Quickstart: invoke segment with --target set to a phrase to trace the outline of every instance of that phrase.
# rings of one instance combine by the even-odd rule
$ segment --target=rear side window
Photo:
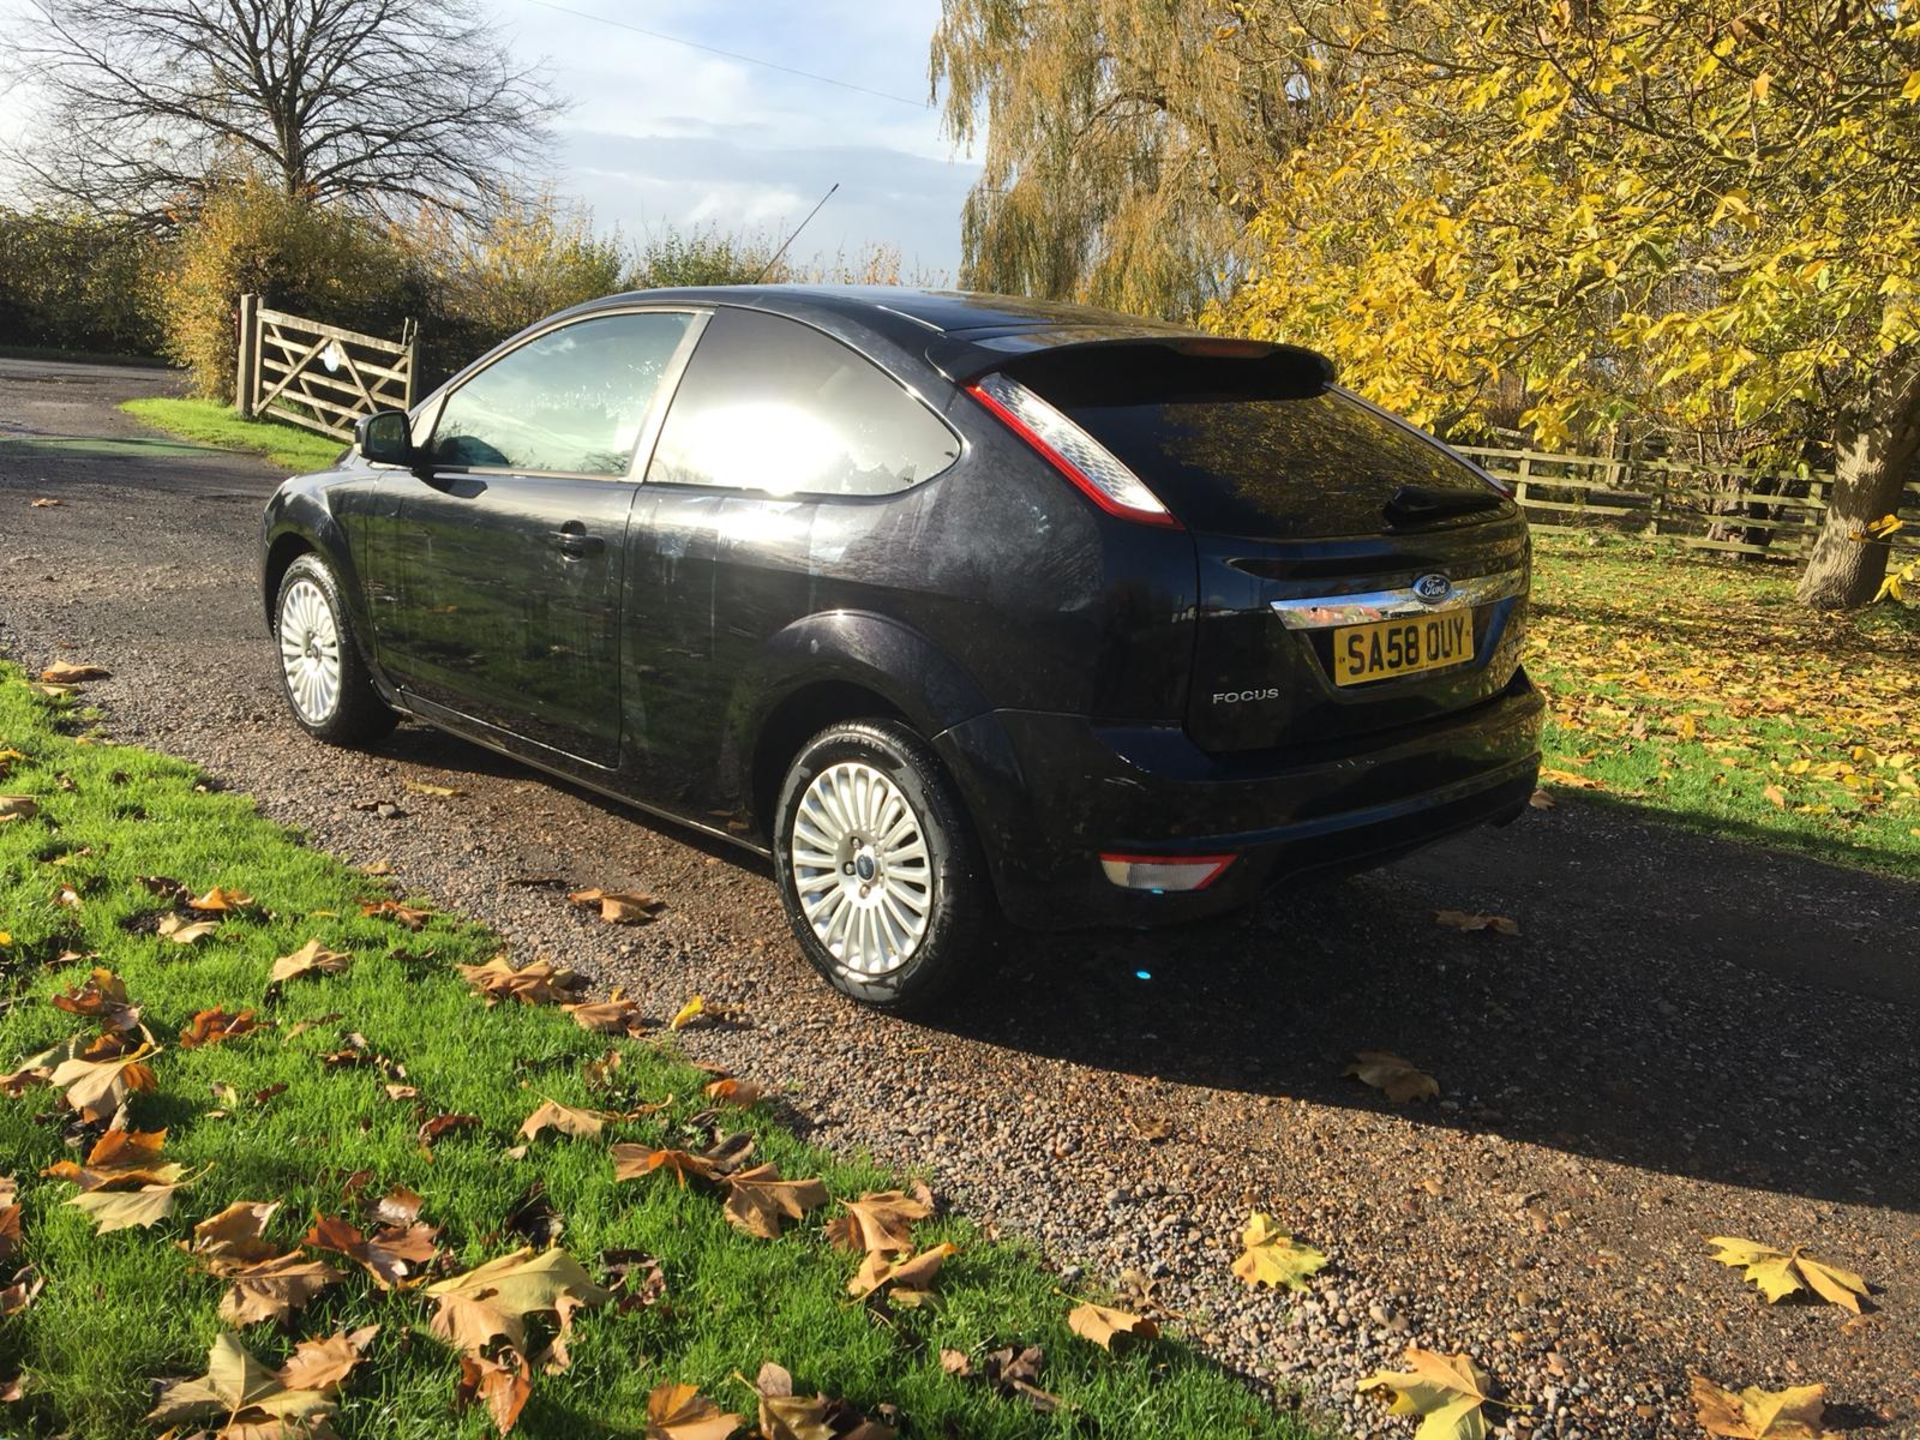
[[[443,403],[430,444],[431,456],[438,465],[625,477],[650,404],[692,318],[688,313],[646,312],[593,317],[558,328],[512,350],[456,388]]]
[[[897,381],[848,347],[796,321],[722,307],[707,325],[672,401],[647,475],[650,482],[721,486],[784,495],[872,496],[900,492],[943,471],[958,457],[959,443],[951,431]]]
[[[1376,534],[1388,522],[1384,509],[1402,487],[1486,496],[1490,489],[1477,472],[1422,436],[1339,389],[1279,384],[1243,360],[1184,365],[1135,351],[1128,366],[1118,352],[1076,361],[1069,353],[1015,375],[1075,421],[1137,474],[1190,530],[1266,538]]]

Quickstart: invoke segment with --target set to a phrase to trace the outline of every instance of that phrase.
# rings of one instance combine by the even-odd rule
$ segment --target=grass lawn
[[[868,1163],[801,1144],[766,1106],[715,1112],[701,1090],[713,1078],[676,1059],[670,1042],[591,1034],[553,1005],[485,1007],[451,967],[497,954],[498,939],[453,917],[431,916],[418,933],[360,911],[384,884],[303,845],[236,795],[209,792],[191,766],[79,733],[85,713],[32,693],[17,670],[0,666],[0,793],[34,798],[38,811],[0,826],[0,1069],[100,1024],[51,1003],[101,965],[118,974],[159,1050],[147,1059],[157,1085],[126,1098],[129,1128],[165,1131],[164,1156],[187,1167],[174,1214],[152,1226],[99,1234],[48,1165],[84,1158],[101,1125],[80,1126],[55,1087],[24,1082],[0,1097],[0,1155],[20,1186],[19,1247],[0,1219],[0,1314],[12,1272],[30,1262],[46,1287],[25,1309],[0,1320],[0,1396],[17,1373],[24,1397],[0,1406],[0,1434],[151,1437],[152,1379],[204,1373],[224,1287],[175,1243],[234,1201],[280,1202],[265,1239],[292,1250],[318,1216],[372,1228],[364,1207],[400,1186],[419,1194],[421,1223],[439,1227],[436,1274],[467,1269],[531,1243],[512,1217],[550,1205],[561,1227],[557,1243],[600,1280],[606,1251],[637,1250],[658,1258],[666,1289],[657,1303],[587,1307],[574,1316],[570,1369],[535,1375],[516,1434],[562,1437],[640,1433],[652,1388],[683,1381],[751,1420],[755,1397],[739,1378],[774,1360],[791,1370],[799,1393],[840,1395],[870,1415],[890,1404],[908,1436],[1306,1436],[1309,1431],[1172,1339],[1111,1355],[1067,1330],[1068,1297],[1027,1253],[948,1215],[914,1225],[915,1247],[955,1244],[925,1307],[869,1307],[846,1292],[859,1261],[823,1238],[832,1203],[766,1240],[732,1229],[710,1187],[677,1188],[666,1172],[616,1184],[608,1142],[700,1148],[714,1128],[747,1132],[785,1177],[821,1177],[836,1202],[898,1182]],[[452,1411],[460,1358],[428,1330],[433,1303],[417,1289],[378,1290],[362,1269],[327,1251],[345,1275],[281,1327],[270,1321],[239,1327],[239,1339],[270,1368],[300,1340],[376,1323],[380,1330],[339,1396],[338,1434],[384,1440],[490,1433],[485,1410]],[[943,1349],[982,1358],[1008,1344],[1045,1346],[1039,1383],[1066,1403],[1051,1415],[942,1368]],[[190,946],[152,932],[155,918],[180,904],[155,877],[246,892],[255,901]],[[521,1122],[546,1099],[609,1113],[666,1108],[610,1123],[599,1138],[519,1137]],[[268,985],[269,966],[313,938],[354,958],[346,973]],[[194,1049],[175,1038],[209,1007],[255,1010],[271,1027]],[[424,1147],[421,1122],[445,1114],[475,1117]],[[586,1068],[613,1051],[623,1063],[596,1080]]]
[[[261,454],[275,465],[297,474],[330,468],[345,447],[341,441],[282,422],[242,419],[231,407],[215,401],[165,397],[150,397],[124,401],[119,408],[144,422],[177,437],[223,448]]]
[[[1845,616],[1808,611],[1793,603],[1794,569],[1686,556],[1676,545],[1596,534],[1590,537],[1537,536],[1534,625],[1527,664],[1551,701],[1545,745],[1549,788],[1578,789],[1596,799],[1654,809],[1690,825],[1906,876],[1920,878],[1920,609],[1887,603]]]

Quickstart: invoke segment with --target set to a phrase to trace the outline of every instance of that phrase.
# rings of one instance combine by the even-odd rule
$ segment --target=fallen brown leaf
[[[704,1398],[694,1386],[668,1383],[657,1387],[648,1395],[647,1424],[643,1440],[729,1440],[742,1425],[742,1416],[724,1411],[711,1401]]]
[[[329,1393],[335,1391],[352,1371],[381,1327],[377,1323],[316,1340],[302,1340],[277,1375],[285,1389]]]
[[[344,973],[352,963],[352,955],[331,951],[325,948],[318,939],[311,939],[298,950],[275,960],[269,973],[269,984],[275,985],[312,974],[333,975]]]
[[[1383,1092],[1389,1100],[1398,1103],[1435,1099],[1440,1093],[1437,1080],[1389,1051],[1357,1051],[1355,1063],[1348,1067],[1344,1074],[1358,1078],[1364,1083]]]
[[[931,1205],[901,1191],[865,1192],[856,1200],[842,1202],[847,1213],[829,1222],[825,1231],[828,1242],[842,1249],[860,1253],[890,1255],[910,1252],[912,1248],[911,1227],[914,1222],[928,1218],[932,1213]]]
[[[219,1317],[236,1327],[268,1320],[282,1323],[322,1291],[342,1278],[340,1272],[323,1261],[309,1259],[298,1250],[223,1273],[230,1286],[219,1305]]]
[[[254,1013],[250,1008],[232,1015],[218,1007],[196,1012],[189,1026],[180,1033],[179,1043],[184,1050],[217,1044],[265,1028],[254,1020]]]
[[[471,1352],[459,1355],[460,1376],[456,1389],[455,1410],[464,1410],[474,1403],[483,1403],[499,1434],[505,1435],[512,1430],[531,1393],[532,1381],[529,1362],[517,1349],[509,1349],[502,1357],[493,1358]]]
[[[56,662],[43,669],[39,678],[43,683],[55,685],[74,685],[109,678],[111,672],[97,666],[64,662]]]
[[[306,1245],[335,1251],[360,1264],[383,1290],[403,1289],[420,1282],[421,1273],[435,1257],[437,1228],[429,1225],[385,1226],[367,1236],[345,1219],[318,1216],[303,1240]]]
[[[524,1122],[518,1133],[530,1140],[535,1139],[545,1130],[551,1128],[574,1138],[591,1138],[600,1134],[604,1125],[605,1116],[598,1112],[566,1106],[547,1098]]]
[[[925,1300],[946,1258],[957,1253],[957,1246],[944,1242],[909,1259],[895,1261],[880,1253],[869,1253],[848,1286],[848,1292],[856,1298],[862,1298],[885,1289],[895,1303],[913,1305]]]
[[[382,899],[375,901],[362,901],[360,907],[363,914],[369,917],[390,919],[411,931],[420,931],[431,917],[433,912],[423,909],[412,908],[390,899]]]
[[[1458,910],[1444,909],[1433,912],[1435,924],[1467,932],[1485,931],[1512,936],[1520,935],[1520,928],[1516,922],[1507,917],[1482,913],[1471,913]]]
[[[586,979],[573,970],[540,959],[515,970],[503,953],[478,966],[460,965],[456,967],[471,986],[484,997],[489,1006],[507,998],[529,1004],[577,1002],[578,992],[586,988]]]
[[[255,907],[254,897],[246,893],[215,886],[202,896],[189,898],[184,902],[187,908],[200,913],[224,914],[241,912]]]
[[[665,907],[665,902],[643,894],[628,892],[610,892],[598,889],[589,889],[569,893],[569,901],[582,907],[598,907],[602,921],[611,924],[649,924]]]
[[[1697,1421],[1708,1434],[1742,1440],[1840,1440],[1823,1429],[1825,1386],[1816,1384],[1771,1392],[1750,1386],[1736,1394],[1699,1375],[1690,1377]]]
[[[1158,1337],[1159,1329],[1155,1322],[1137,1315],[1088,1302],[1078,1306],[1068,1314],[1068,1325],[1071,1331],[1111,1352],[1116,1339],[1152,1340]]]
[[[156,927],[156,933],[180,945],[191,945],[216,933],[219,927],[219,921],[190,921],[177,913],[169,913],[161,918]]]
[[[802,1219],[807,1211],[826,1203],[830,1195],[820,1179],[782,1180],[774,1164],[764,1163],[726,1177],[727,1196],[725,1214],[728,1221],[743,1232],[756,1237],[774,1239],[779,1238],[785,1219]]]

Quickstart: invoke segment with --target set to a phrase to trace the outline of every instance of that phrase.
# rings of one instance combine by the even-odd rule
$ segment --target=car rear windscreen
[[[1499,497],[1472,467],[1300,365],[1174,355],[1159,346],[1116,346],[1035,356],[1008,371],[1065,413],[1138,474],[1185,525],[1196,532],[1278,539],[1372,534],[1405,517],[1390,509],[1397,495],[1413,494],[1439,511],[1499,507]]]

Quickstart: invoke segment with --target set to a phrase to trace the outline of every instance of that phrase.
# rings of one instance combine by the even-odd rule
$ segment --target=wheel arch
[[[749,810],[754,831],[770,846],[780,784],[792,759],[806,740],[831,724],[860,719],[885,719],[902,723],[930,744],[941,731],[989,708],[973,680],[924,636],[895,620],[865,612],[837,612],[805,618],[785,628],[770,641],[756,692],[740,697],[734,713],[745,718],[736,731],[737,789]]]

